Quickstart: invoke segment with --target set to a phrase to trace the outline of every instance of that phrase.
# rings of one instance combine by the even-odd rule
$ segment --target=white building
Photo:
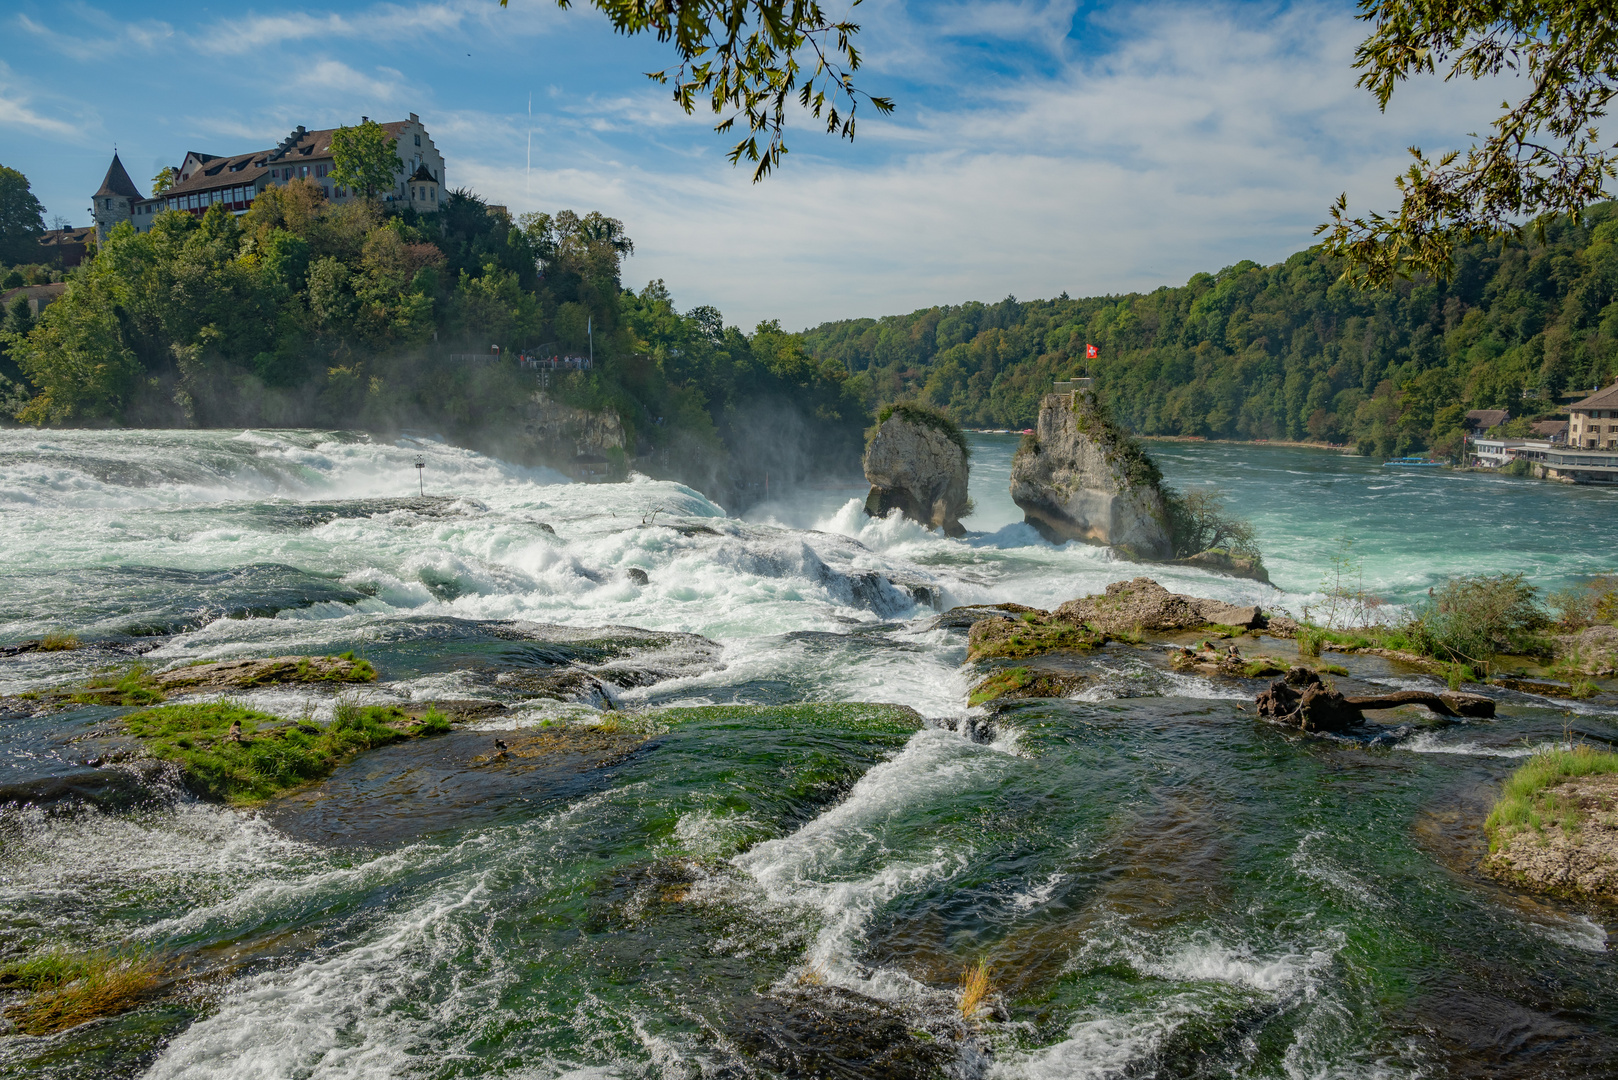
[[[176,184],[161,195],[144,197],[129,177],[116,153],[100,189],[93,196],[91,208],[98,240],[104,240],[113,226],[128,220],[141,233],[150,229],[156,214],[173,209],[201,216],[213,203],[224,203],[231,213],[243,213],[264,188],[305,178],[320,186],[328,200],[340,203],[356,196],[329,179],[333,163],[330,140],[337,129],[306,130],[301,124],[274,148],[228,157],[189,151],[177,171]],[[445,196],[445,161],[416,113],[410,113],[407,120],[382,123],[402,163],[391,189],[378,194],[386,205],[434,213]]]

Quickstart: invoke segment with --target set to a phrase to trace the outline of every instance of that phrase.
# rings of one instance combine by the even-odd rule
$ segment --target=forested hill
[[[1214,274],[1198,273],[1183,287],[1116,296],[934,307],[901,316],[828,322],[804,334],[810,353],[870,376],[879,401],[919,397],[969,426],[1028,427],[1053,380],[1088,371],[1117,416],[1140,434],[1349,442],[1372,454],[1454,448],[1466,409],[1505,408],[1518,418],[1552,414],[1558,395],[1609,383],[1618,370],[1618,212],[1612,202],[1593,209],[1579,226],[1552,221],[1544,243],[1476,245],[1461,252],[1453,280],[1404,282],[1389,292],[1364,292],[1339,279],[1340,266],[1311,249],[1267,268],[1245,261]],[[1099,346],[1099,359],[1084,360],[1086,342]]]

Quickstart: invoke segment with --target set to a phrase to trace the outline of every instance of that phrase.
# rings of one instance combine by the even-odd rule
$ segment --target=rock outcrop
[[[863,460],[864,474],[872,487],[866,502],[866,513],[880,518],[896,508],[909,518],[929,527],[941,527],[947,536],[961,536],[966,531],[958,519],[968,511],[968,462],[965,441],[949,422],[915,409],[898,408],[882,421],[867,444]]]
[[[1136,558],[1167,560],[1175,555],[1156,465],[1100,410],[1091,394],[1084,392],[1047,395],[1042,401],[1035,434],[1025,438],[1014,459],[1010,486],[1013,499],[1024,512],[1027,522],[1053,543],[1075,540],[1115,547]]]
[[[1209,624],[1255,629],[1266,626],[1265,616],[1257,606],[1235,606],[1216,600],[1171,593],[1152,578],[1138,577],[1131,580],[1110,583],[1104,593],[1067,601],[1054,612],[1058,619],[1078,625],[1088,625],[1104,633],[1167,632],[1196,629]]]
[[[570,472],[591,472],[590,465],[606,464],[610,451],[626,451],[625,431],[618,413],[610,409],[597,412],[580,409],[557,402],[542,391],[537,391],[529,399],[522,431],[537,457],[549,465]]]
[[[1591,898],[1610,904],[1618,903],[1618,776],[1608,774],[1568,778],[1553,788],[1560,804],[1571,809],[1577,828],[1568,828],[1554,815],[1548,814],[1538,828],[1525,827],[1499,838],[1496,849],[1483,863],[1484,870],[1534,890],[1579,900]]]

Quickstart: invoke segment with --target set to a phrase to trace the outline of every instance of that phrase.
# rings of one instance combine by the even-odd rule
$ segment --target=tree
[[[853,74],[862,62],[852,40],[860,26],[848,21],[829,21],[817,0],[589,0],[626,37],[651,32],[662,43],[674,42],[679,66],[647,74],[662,85],[673,83],[673,99],[689,116],[699,95],[706,96],[713,114],[723,117],[714,130],[727,134],[744,115],[748,132],[727,154],[733,165],[744,158],[755,165],[753,182],[763,179],[787,151],[783,134],[786,105],[792,97],[817,120],[824,120],[828,132],[853,140],[858,99],[862,97],[884,115],[895,108],[890,98],[871,96],[853,86]],[[814,61],[806,74],[800,56]],[[557,0],[559,8],[571,8],[571,0]]]
[[[1220,493],[1203,489],[1194,489],[1182,494],[1165,490],[1177,556],[1186,557],[1208,551],[1227,551],[1233,555],[1254,558],[1260,557],[1255,532],[1250,522],[1226,512],[1224,501]]]
[[[340,127],[333,133],[331,144],[334,165],[331,174],[334,183],[354,189],[369,199],[375,197],[378,192],[392,188],[404,166],[395,149],[397,140],[389,136],[381,125],[364,118],[359,126]]]
[[[1331,208],[1331,222],[1320,226],[1326,252],[1348,260],[1347,276],[1376,288],[1417,271],[1446,279],[1453,273],[1456,247],[1480,239],[1521,238],[1523,216],[1565,214],[1577,223],[1584,208],[1603,199],[1606,182],[1618,175],[1618,146],[1600,146],[1597,124],[1618,89],[1618,26],[1610,4],[1578,0],[1361,0],[1361,18],[1376,25],[1357,50],[1358,84],[1372,91],[1384,111],[1399,81],[1445,69],[1445,80],[1513,75],[1523,81],[1524,93],[1515,105],[1505,102],[1490,134],[1462,155],[1455,150],[1434,161],[1413,146],[1413,165],[1395,181],[1402,200],[1397,214],[1349,218],[1345,192]],[[1543,239],[1545,219],[1540,217],[1535,232]]]
[[[40,261],[38,242],[45,232],[43,217],[44,207],[31,192],[29,182],[22,172],[0,165],[0,263],[32,263]]]
[[[165,166],[152,180],[151,194],[156,197],[171,189],[177,181],[177,172],[172,166]]]

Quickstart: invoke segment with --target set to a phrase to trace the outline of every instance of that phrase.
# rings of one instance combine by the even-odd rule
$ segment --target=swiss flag
[[[1098,357],[1098,350],[1096,346],[1087,343],[1085,348],[1086,352],[1085,354],[1087,359],[1093,359]]]

